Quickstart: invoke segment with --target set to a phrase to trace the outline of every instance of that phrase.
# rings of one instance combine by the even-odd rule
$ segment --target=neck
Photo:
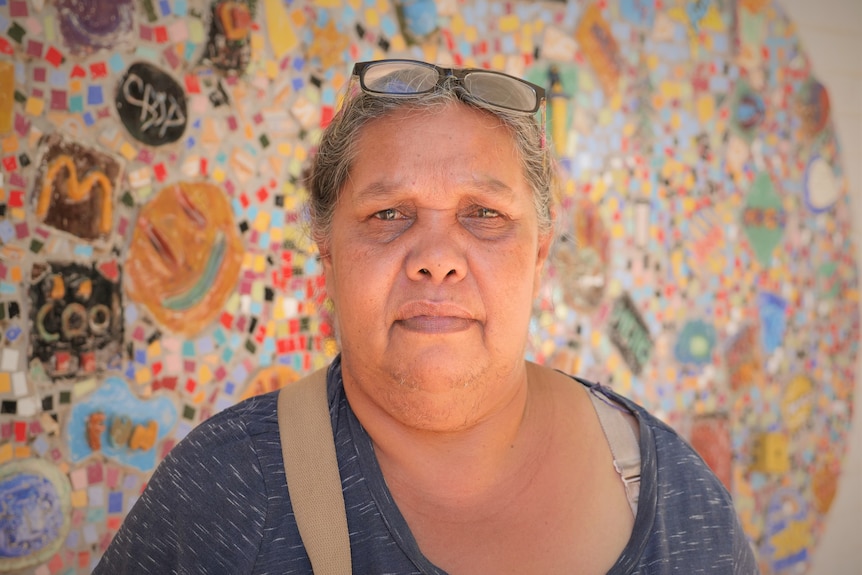
[[[462,505],[478,502],[497,493],[515,477],[522,479],[531,475],[518,472],[541,456],[543,441],[539,438],[532,423],[536,418],[535,391],[528,382],[523,361],[510,380],[499,386],[486,381],[488,389],[506,392],[493,394],[495,399],[477,403],[484,408],[474,413],[470,420],[453,428],[444,426],[440,429],[423,421],[421,426],[394,415],[365,391],[363,386],[348,374],[343,374],[345,390],[352,409],[372,440],[379,463],[390,489],[397,494],[399,484],[418,496],[437,501],[443,505]]]

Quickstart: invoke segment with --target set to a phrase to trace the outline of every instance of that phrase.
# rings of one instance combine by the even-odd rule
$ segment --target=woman
[[[550,159],[536,111],[543,110],[543,89],[508,75],[478,70],[448,70],[420,62],[395,60],[356,64],[353,91],[322,138],[310,178],[312,229],[324,266],[328,293],[334,304],[341,353],[327,371],[327,393],[355,573],[754,573],[758,570],[727,493],[696,454],[675,433],[636,406],[603,390],[524,361],[530,312],[551,241]],[[311,569],[289,500],[279,442],[274,394],[242,403],[202,423],[165,459],[105,555],[97,572],[311,573]],[[607,442],[594,397],[613,405],[639,436],[633,473]]]

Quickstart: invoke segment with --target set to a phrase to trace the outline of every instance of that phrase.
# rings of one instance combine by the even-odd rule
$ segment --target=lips
[[[437,334],[454,333],[466,330],[476,324],[477,320],[469,311],[455,304],[444,302],[415,301],[404,305],[396,313],[395,325],[414,333]]]

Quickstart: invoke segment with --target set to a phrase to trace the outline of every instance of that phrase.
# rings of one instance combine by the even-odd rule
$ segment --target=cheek
[[[480,280],[486,299],[486,305],[496,308],[497,317],[509,324],[513,322],[522,323],[529,320],[535,291],[535,272],[537,261],[534,253],[532,258],[526,250],[513,249],[497,254],[492,258],[483,258],[482,268],[485,272]],[[491,302],[487,301],[490,296]]]
[[[385,297],[387,291],[384,284],[386,270],[382,269],[375,265],[376,258],[354,251],[347,253],[341,253],[332,257],[329,264],[325,268],[327,293],[334,303],[336,314],[357,317],[378,313],[380,305],[379,300]]]

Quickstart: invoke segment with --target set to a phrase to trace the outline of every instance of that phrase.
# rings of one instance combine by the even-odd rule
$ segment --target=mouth
[[[477,319],[470,313],[462,307],[449,303],[420,301],[422,302],[411,302],[401,307],[396,316],[395,325],[413,333],[432,334],[442,334],[462,332],[477,324]]]

